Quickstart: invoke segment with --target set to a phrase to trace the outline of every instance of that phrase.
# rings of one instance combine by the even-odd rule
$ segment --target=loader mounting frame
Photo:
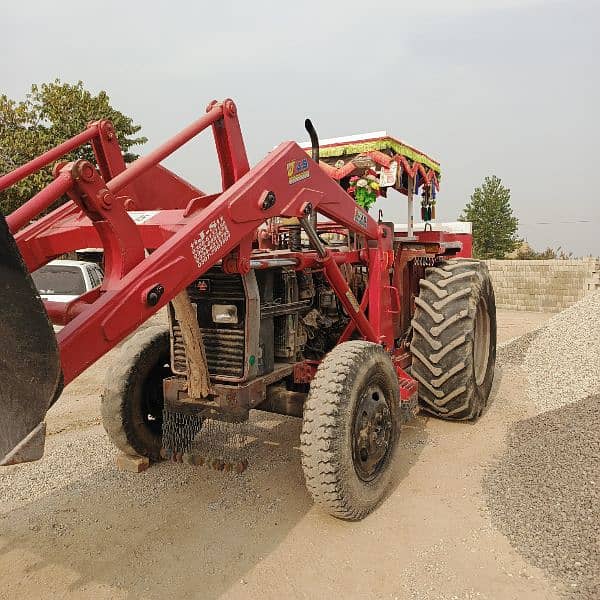
[[[362,339],[382,345],[391,356],[398,376],[402,403],[416,403],[417,383],[404,371],[411,363],[406,344],[397,346],[401,321],[409,319],[415,286],[409,266],[415,258],[430,258],[461,250],[454,239],[441,232],[425,232],[406,239],[387,223],[375,221],[339,184],[295,142],[283,142],[254,167],[250,169],[234,101],[210,102],[203,116],[150,153],[126,167],[112,124],[107,121],[92,122],[85,131],[0,179],[1,191],[89,142],[94,150],[97,166],[83,159],[54,165],[54,181],[5,219],[29,273],[57,257],[83,247],[103,247],[105,275],[102,285],[69,303],[43,301],[51,321],[64,326],[56,335],[63,380],[66,385],[219,262],[226,273],[247,273],[252,269],[268,268],[275,261],[287,261],[297,270],[312,268],[323,272],[350,320],[338,343],[348,340],[356,331]],[[205,194],[160,165],[165,158],[208,127],[212,129],[221,171],[222,191],[216,194]],[[311,250],[293,251],[272,250],[262,243],[258,228],[274,217],[297,218],[313,243]],[[361,243],[350,249],[319,247],[317,229],[350,231]],[[368,269],[368,284],[362,298],[356,299],[339,265],[362,265]],[[299,383],[310,383],[318,363],[306,360],[281,371]],[[248,409],[253,407],[271,377],[246,384],[239,390]],[[45,216],[39,216],[64,195],[70,200]],[[317,212],[330,220],[324,227],[308,217]],[[215,393],[229,394],[215,386]],[[47,407],[56,399],[47,398]]]

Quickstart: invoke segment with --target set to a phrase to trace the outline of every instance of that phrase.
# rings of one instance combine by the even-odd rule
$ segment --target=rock
[[[148,457],[136,456],[131,456],[120,452],[116,457],[116,466],[121,470],[130,472],[139,473],[144,471],[149,468],[150,463]]]

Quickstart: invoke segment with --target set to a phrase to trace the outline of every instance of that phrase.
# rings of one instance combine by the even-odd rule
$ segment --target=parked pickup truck
[[[102,269],[96,263],[71,260],[58,259],[50,262],[31,274],[42,299],[52,300],[59,302],[68,302],[98,286],[102,283],[103,275]]]

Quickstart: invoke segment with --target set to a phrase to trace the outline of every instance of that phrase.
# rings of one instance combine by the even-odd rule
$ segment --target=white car
[[[68,302],[73,300],[101,284],[103,279],[103,271],[97,264],[83,261],[58,259],[50,262],[32,273],[32,277],[41,298],[58,302]],[[56,331],[60,330],[61,326],[53,326]]]

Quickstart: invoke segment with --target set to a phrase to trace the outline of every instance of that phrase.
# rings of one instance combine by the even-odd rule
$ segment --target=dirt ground
[[[162,463],[139,475],[116,471],[112,447],[107,443],[99,418],[99,396],[103,375],[113,355],[105,358],[71,384],[48,416],[49,434],[45,459],[39,463],[9,467],[0,476],[0,599],[112,598],[255,598],[494,599],[558,599],[562,586],[528,564],[493,526],[486,509],[480,480],[488,464],[504,450],[504,434],[511,423],[529,416],[523,378],[507,378],[497,369],[491,406],[477,424],[456,424],[420,416],[403,430],[394,485],[382,506],[361,523],[346,523],[327,516],[313,506],[304,486],[298,446],[300,422],[292,418],[256,413],[251,424],[255,434],[251,466],[243,476],[217,473],[200,467]],[[551,314],[498,311],[500,343],[540,326]]]

